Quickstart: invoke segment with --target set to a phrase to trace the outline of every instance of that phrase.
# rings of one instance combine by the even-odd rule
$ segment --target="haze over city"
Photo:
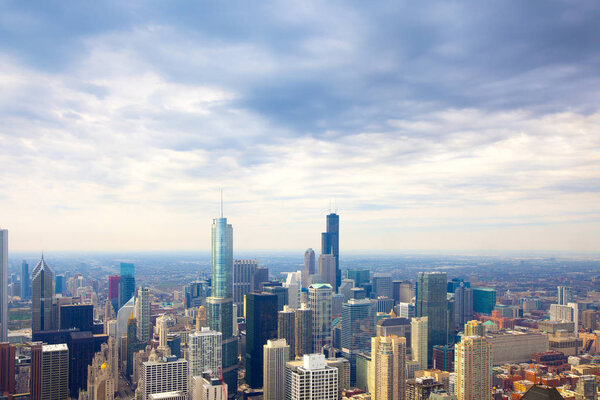
[[[596,252],[600,225],[600,144],[598,23],[600,10],[596,2],[541,2],[445,3],[280,2],[211,4],[182,2],[157,3],[148,8],[144,2],[64,2],[3,2],[0,7],[0,224],[11,231],[12,251],[209,250],[211,220],[219,214],[219,189],[224,188],[225,214],[236,226],[235,249],[296,250],[318,246],[323,215],[335,208],[342,217],[341,246],[349,251],[496,251],[500,250]]]

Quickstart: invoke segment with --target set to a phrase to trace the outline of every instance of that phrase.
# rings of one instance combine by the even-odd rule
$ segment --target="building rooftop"
[[[173,391],[171,392],[155,393],[150,395],[152,399],[156,400],[163,399],[169,399],[178,396],[183,396],[186,394],[182,391]]]
[[[46,352],[63,351],[68,351],[68,347],[67,344],[63,343],[61,344],[47,345],[43,345],[42,348],[42,352]]]
[[[552,388],[544,386],[538,385],[534,385],[523,395],[522,400],[563,400],[563,398],[556,388]]]

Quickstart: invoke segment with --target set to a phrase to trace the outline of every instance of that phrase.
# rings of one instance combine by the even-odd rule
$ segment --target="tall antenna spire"
[[[223,190],[221,187],[221,218],[223,218]]]

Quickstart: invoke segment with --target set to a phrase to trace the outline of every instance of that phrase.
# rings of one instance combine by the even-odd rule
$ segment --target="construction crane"
[[[222,400],[226,400],[227,398],[227,390],[224,379],[221,367],[218,367],[219,376],[222,388]]]

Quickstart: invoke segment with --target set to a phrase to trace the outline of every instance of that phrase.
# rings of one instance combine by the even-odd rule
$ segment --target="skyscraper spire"
[[[220,191],[221,197],[221,205],[220,209],[221,213],[220,211],[221,218],[223,218],[223,191],[222,187]]]

